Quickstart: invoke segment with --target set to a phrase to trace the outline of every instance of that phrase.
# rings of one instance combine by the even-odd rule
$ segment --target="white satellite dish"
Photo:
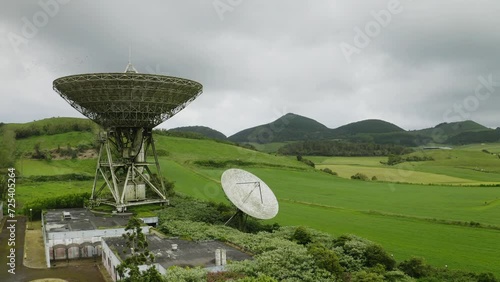
[[[221,181],[223,190],[231,202],[240,210],[246,214],[259,219],[269,219],[273,218],[277,215],[279,208],[278,202],[272,190],[260,179],[256,176],[246,171],[239,169],[228,169],[222,174]]]

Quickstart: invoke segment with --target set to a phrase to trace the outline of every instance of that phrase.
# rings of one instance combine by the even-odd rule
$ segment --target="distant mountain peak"
[[[356,122],[350,123],[332,130],[332,135],[343,135],[347,134],[350,135],[366,133],[384,133],[397,132],[401,132],[405,131],[405,130],[394,124],[378,119],[366,119]]]
[[[288,113],[270,123],[261,125],[243,130],[227,138],[235,142],[242,142],[265,143],[291,141],[317,139],[327,135],[329,128],[313,119],[292,113]]]

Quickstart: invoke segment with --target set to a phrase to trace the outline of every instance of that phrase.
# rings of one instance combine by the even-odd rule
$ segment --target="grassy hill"
[[[304,225],[336,235],[348,233],[358,235],[381,244],[399,261],[415,256],[425,257],[428,262],[437,266],[447,265],[451,269],[461,269],[482,272],[488,271],[500,275],[497,261],[500,247],[497,243],[500,232],[500,220],[497,215],[500,211],[500,191],[498,187],[478,186],[479,183],[500,183],[498,164],[500,160],[495,154],[500,152],[500,144],[466,146],[452,150],[436,150],[417,152],[413,154],[431,154],[435,161],[415,162],[404,162],[392,167],[384,166],[379,162],[385,158],[339,158],[319,157],[311,158],[319,166],[342,166],[357,171],[363,169],[391,169],[390,174],[404,179],[394,181],[423,183],[427,181],[437,185],[420,185],[381,181],[359,181],[331,175],[310,167],[292,157],[276,156],[213,140],[184,138],[165,136],[155,136],[157,148],[167,152],[160,160],[163,174],[170,180],[175,182],[176,191],[202,199],[227,202],[220,185],[220,176],[227,167],[239,167],[252,172],[265,181],[274,191],[280,204],[280,211],[276,218],[267,222],[276,222],[287,225]],[[49,160],[33,160],[24,158],[17,161],[16,166],[22,176],[53,175],[76,173],[91,175],[95,172],[95,159]],[[19,209],[26,201],[50,196],[90,191],[93,180],[75,181],[53,181],[39,182],[20,179],[16,192]],[[78,145],[93,142],[94,136],[88,132],[67,132],[60,134],[37,136],[16,140],[16,147],[20,155],[33,149],[32,145],[40,142],[42,149],[56,148],[60,144]],[[213,167],[205,164],[208,159],[226,167]],[[471,186],[444,185],[452,182],[466,184]],[[377,177],[381,177],[382,173],[376,172]],[[415,178],[413,182],[405,179]]]
[[[458,135],[465,132],[476,132],[490,129],[475,122],[470,120],[466,120],[466,121],[446,123],[446,122],[439,124],[432,128],[428,128],[414,131],[411,132],[418,134],[424,135],[433,138],[434,142],[442,143],[451,137]]]
[[[69,132],[95,132],[99,129],[98,125],[90,120],[81,118],[57,117],[49,118],[31,122],[20,124],[13,123],[7,124],[0,123],[0,127],[6,130],[13,130],[16,134],[16,139],[21,139],[33,136],[47,135],[51,135]]]
[[[289,113],[270,123],[246,129],[228,137],[229,141],[244,143],[266,143],[287,141],[317,139],[323,138],[328,132],[328,128],[324,125],[312,119],[291,113]]]
[[[293,114],[288,114],[273,122],[243,130],[228,138],[233,142],[248,143],[265,152],[276,152],[283,145],[291,142],[317,140],[340,139],[351,142],[360,142],[380,144],[388,144],[418,147],[430,144],[465,144],[491,142],[498,142],[500,138],[500,129],[496,130],[490,129],[470,120],[450,123],[442,123],[434,127],[419,130],[407,131],[389,122],[376,119],[369,119],[347,124],[334,129],[329,129],[321,123],[305,117]],[[272,144],[268,146],[264,144]]]
[[[401,132],[405,130],[391,123],[382,120],[374,119],[365,120],[351,123],[334,129],[330,131],[332,137],[339,137],[349,135],[353,135],[365,133],[378,133]]]
[[[452,144],[456,144],[461,145],[465,144],[484,143],[491,143],[500,142],[500,128],[494,129],[496,130],[490,129],[480,131],[462,132],[458,134],[447,139],[447,143]]]
[[[173,132],[189,132],[199,134],[205,137],[213,139],[222,140],[226,140],[227,138],[224,134],[218,131],[208,127],[202,126],[188,126],[184,127],[180,127],[167,130]]]

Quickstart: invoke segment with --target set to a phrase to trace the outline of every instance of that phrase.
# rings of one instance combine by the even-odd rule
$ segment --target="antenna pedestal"
[[[231,222],[235,222],[235,224],[239,231],[246,232],[246,224],[249,216],[239,209],[238,208],[236,212],[224,225],[228,226]]]
[[[100,134],[99,139],[101,143],[99,153],[94,182],[92,190],[91,201],[94,205],[105,204],[114,206],[120,212],[125,211],[128,206],[140,205],[152,203],[167,203],[165,186],[162,178],[151,129],[145,128],[115,128]],[[146,160],[148,148],[151,148],[155,162],[151,163]],[[155,166],[156,173],[153,173],[149,166]]]

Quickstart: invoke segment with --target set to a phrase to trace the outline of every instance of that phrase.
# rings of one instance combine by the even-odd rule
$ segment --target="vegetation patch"
[[[316,141],[306,141],[287,144],[282,147],[278,150],[278,153],[283,155],[322,156],[386,156],[390,154],[394,154],[398,155],[411,153],[413,150],[407,147],[396,145],[383,145],[371,143],[354,143],[342,141],[320,140]]]
[[[357,180],[368,181],[371,179],[366,175],[362,173],[356,173],[356,174],[351,176],[351,179]]]

